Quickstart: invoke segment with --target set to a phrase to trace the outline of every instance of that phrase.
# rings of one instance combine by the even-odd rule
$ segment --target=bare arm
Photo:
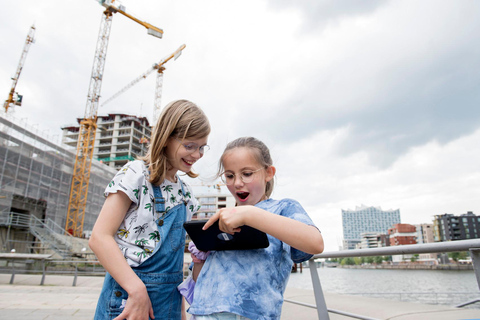
[[[127,302],[124,310],[120,316],[115,319],[148,319],[148,314],[153,319],[153,309],[145,286],[128,264],[114,239],[114,236],[126,214],[131,202],[127,195],[122,192],[117,192],[109,195],[106,200],[93,229],[91,237],[89,241],[89,245],[102,265],[128,294]]]
[[[324,248],[323,237],[317,228],[289,218],[271,213],[265,210],[252,206],[240,206],[233,208],[227,208],[219,210],[215,215],[211,217],[204,227],[205,230],[217,220],[219,220],[219,226],[220,230],[229,233],[239,232],[242,225],[247,225],[262,231],[280,240],[297,249],[310,254],[317,254],[323,252]]]
[[[192,273],[192,277],[195,282],[197,281],[198,275],[199,275],[202,268],[203,268],[204,262],[200,262],[202,263],[194,263]]]

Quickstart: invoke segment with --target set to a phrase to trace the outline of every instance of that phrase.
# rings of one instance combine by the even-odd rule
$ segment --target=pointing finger
[[[216,213],[210,218],[209,219],[205,224],[202,229],[203,230],[205,230],[209,228],[213,223],[219,219],[220,211],[219,211]]]

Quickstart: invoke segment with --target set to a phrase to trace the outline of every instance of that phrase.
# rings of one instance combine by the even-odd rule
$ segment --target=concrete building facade
[[[434,228],[433,224],[428,224],[424,223],[426,224],[421,224],[415,225],[417,234],[417,243],[420,244],[427,243],[431,243],[435,242],[434,239]]]
[[[426,224],[421,224],[415,225],[416,229],[417,237],[417,243],[420,244],[431,243],[435,242],[434,239],[434,225],[432,224],[428,224],[424,223]],[[419,258],[418,261],[423,262],[427,262],[432,261],[430,262],[436,263],[439,254],[437,253],[428,253],[426,254],[419,254]]]
[[[118,170],[129,161],[145,154],[151,135],[152,130],[146,117],[138,117],[126,114],[109,114],[106,116],[99,116],[97,120],[97,129],[95,138],[93,158],[98,160]],[[76,125],[62,127],[62,143],[76,150],[80,126]],[[79,118],[76,122],[80,123],[83,119]]]
[[[235,200],[233,196],[224,188],[222,188],[223,184],[215,182],[210,184],[203,183],[199,184],[194,180],[187,179],[186,183],[189,183],[192,188],[193,193],[199,202],[201,206],[200,210],[193,215],[192,219],[202,220],[203,219],[208,219],[220,209],[228,207],[235,207]]]
[[[389,246],[389,242],[387,240],[387,235],[385,234],[374,232],[363,232],[365,233],[361,233],[361,241],[357,246],[356,248],[361,249],[372,248],[376,248]]]

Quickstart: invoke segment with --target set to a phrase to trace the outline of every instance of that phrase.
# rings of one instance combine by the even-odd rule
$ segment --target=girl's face
[[[224,172],[224,177],[226,177],[227,186],[230,192],[235,198],[238,205],[254,205],[261,201],[266,199],[265,192],[266,183],[272,179],[276,170],[272,165],[266,169],[255,159],[252,149],[240,147],[228,151],[225,155],[223,161]],[[242,180],[252,180],[246,183]]]
[[[203,156],[203,152],[208,149],[207,143],[208,137],[198,138],[193,138],[182,140],[171,136],[168,140],[166,147],[166,153],[168,161],[171,167],[167,172],[167,177],[170,181],[178,170],[186,173],[191,171],[193,164]]]

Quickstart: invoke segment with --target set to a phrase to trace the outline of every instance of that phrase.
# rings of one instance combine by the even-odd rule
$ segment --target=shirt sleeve
[[[111,193],[116,193],[120,191],[126,194],[130,199],[134,203],[138,205],[141,192],[144,187],[145,177],[143,173],[143,169],[140,161],[133,161],[124,165],[121,170],[117,173],[108,185],[105,190],[104,195],[106,197]]]
[[[300,204],[300,203],[295,200],[290,199],[286,199],[287,203],[284,209],[282,210],[281,215],[285,216],[300,222],[316,227],[315,225],[304,209]],[[291,247],[290,251],[292,260],[296,263],[300,263],[309,260],[313,255],[299,250],[295,248]]]

